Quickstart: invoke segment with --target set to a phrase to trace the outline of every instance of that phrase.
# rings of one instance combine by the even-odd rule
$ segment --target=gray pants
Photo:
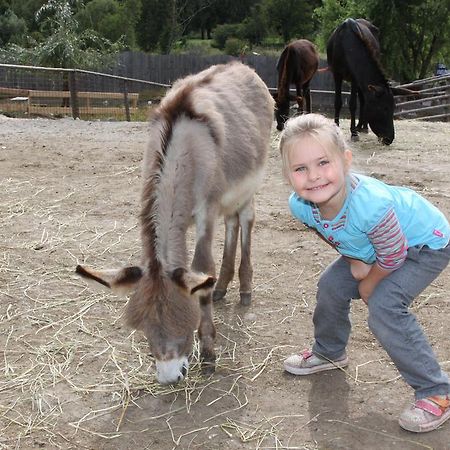
[[[450,393],[449,377],[442,371],[430,346],[416,318],[409,309],[412,302],[446,267],[450,259],[450,244],[445,249],[433,250],[426,246],[409,248],[407,258],[403,265],[378,284],[368,301],[368,326],[392,360],[402,376],[415,391],[416,400],[435,395],[445,395]],[[349,316],[351,299],[360,298],[358,287],[359,282],[352,277],[349,264],[344,258],[340,257],[323,272],[318,282],[317,303],[313,317],[315,337],[313,352],[333,360],[338,359],[344,354],[351,330],[351,324]]]

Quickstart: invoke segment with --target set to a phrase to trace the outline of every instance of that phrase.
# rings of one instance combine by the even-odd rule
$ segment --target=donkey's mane
[[[387,85],[390,83],[387,77],[378,55],[378,50],[374,47],[373,43],[369,40],[367,36],[363,31],[358,23],[353,19],[347,19],[353,32],[357,35],[367,49],[371,58],[375,63],[379,71],[383,78],[384,83]]]
[[[154,148],[152,165],[149,169],[144,185],[142,196],[141,224],[143,245],[146,252],[147,262],[150,276],[155,279],[160,276],[162,269],[161,262],[158,258],[156,239],[156,219],[158,215],[158,205],[156,199],[157,188],[160,183],[168,150],[177,121],[182,118],[186,118],[200,122],[206,125],[212,138],[217,145],[219,141],[219,137],[210,118],[205,114],[195,110],[193,100],[196,89],[208,85],[216,72],[220,71],[222,66],[217,66],[214,71],[201,78],[192,76],[175,84],[173,88],[173,94],[170,98],[166,98],[150,119],[151,126],[160,129],[160,145]]]

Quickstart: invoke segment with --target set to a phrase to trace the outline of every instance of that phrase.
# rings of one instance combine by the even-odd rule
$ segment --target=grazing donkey
[[[94,280],[112,289],[134,291],[126,308],[126,318],[129,325],[144,332],[156,361],[157,378],[160,383],[174,383],[184,379],[188,368],[188,357],[192,350],[194,331],[198,329],[203,372],[209,374],[215,371],[215,355],[214,348],[215,330],[212,314],[213,287],[215,283],[214,300],[222,299],[233,276],[239,228],[241,233],[240,300],[244,306],[251,303],[252,267],[250,256],[252,227],[254,222],[254,210],[253,197],[262,180],[269,144],[274,103],[267,87],[252,69],[238,62],[225,65],[218,65],[176,82],[158,107],[150,123],[150,142],[143,161],[143,183],[141,221],[141,232],[143,251],[142,265],[114,270],[100,271],[78,266],[76,272],[85,278]],[[225,218],[225,240],[221,270],[216,284],[212,245],[216,220],[222,214]],[[196,227],[196,245],[192,264],[189,270],[186,237],[187,229],[194,222]]]

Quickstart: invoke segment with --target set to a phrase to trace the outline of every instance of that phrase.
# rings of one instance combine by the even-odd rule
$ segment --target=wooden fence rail
[[[443,75],[415,81],[401,86],[418,92],[420,99],[402,96],[400,101],[396,105],[396,110],[394,114],[395,118],[412,118],[420,120],[433,120],[448,121],[450,114],[450,105],[449,101],[450,95],[450,75]]]

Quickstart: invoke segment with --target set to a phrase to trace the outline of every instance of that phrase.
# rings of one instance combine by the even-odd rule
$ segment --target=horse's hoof
[[[216,302],[220,300],[226,296],[227,291],[226,289],[224,290],[214,290],[213,293],[213,302]]]
[[[251,296],[252,296],[251,292],[241,292],[240,295],[240,304],[243,306],[249,306],[251,303]]]
[[[351,141],[354,142],[360,141],[359,140],[359,136],[358,134],[354,135],[352,133],[351,137]]]

